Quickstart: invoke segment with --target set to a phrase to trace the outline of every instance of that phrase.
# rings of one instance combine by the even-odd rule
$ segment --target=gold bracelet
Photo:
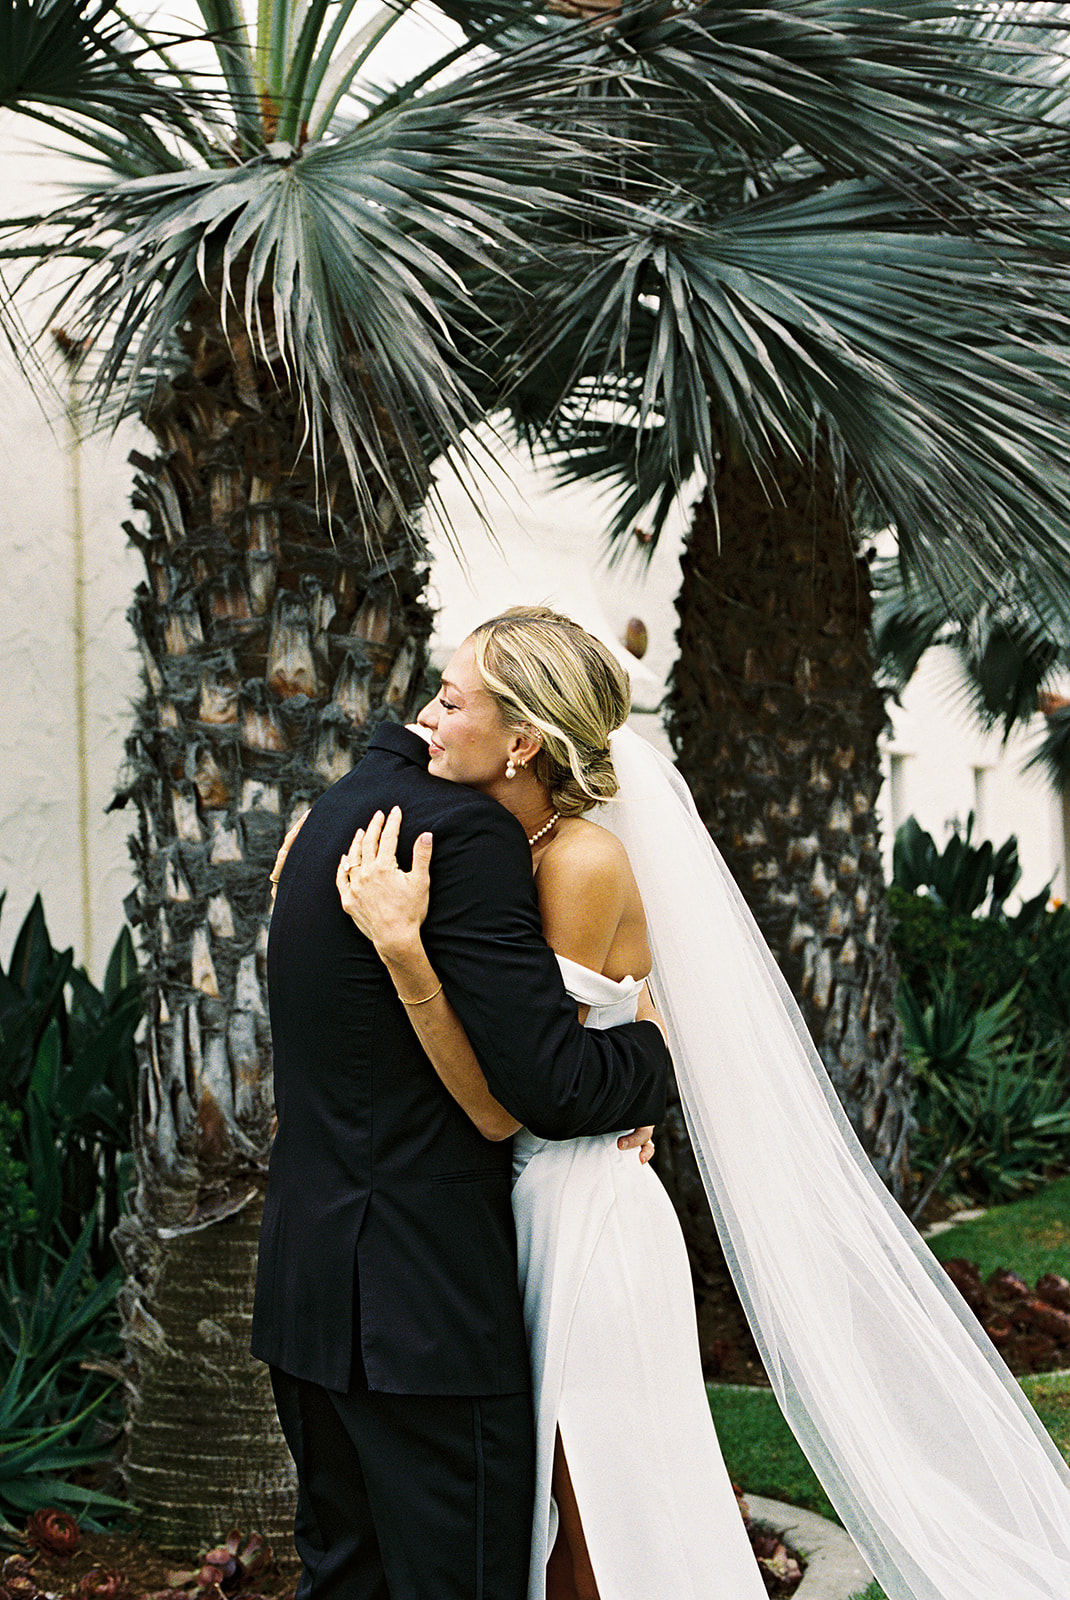
[[[399,995],[398,997],[404,1006],[419,1006],[427,1003],[435,998],[442,990],[443,986],[441,981],[437,987],[428,995],[419,999],[412,1000],[408,1000]]]

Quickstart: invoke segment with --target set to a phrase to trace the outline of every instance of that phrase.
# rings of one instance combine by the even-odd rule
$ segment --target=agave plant
[[[48,1506],[77,1510],[90,1526],[99,1527],[98,1517],[126,1511],[124,1503],[99,1489],[71,1479],[76,1470],[101,1463],[112,1453],[120,1424],[115,1394],[119,1348],[115,1302],[122,1274],[117,1266],[97,1282],[87,1270],[96,1219],[90,1214],[70,1252],[56,1259],[50,1251],[40,1262],[32,1282],[18,1280],[9,1261],[4,1264],[4,1290],[0,1311],[0,1510],[9,1537],[13,1525]]]
[[[971,842],[976,815],[970,811],[964,831],[954,833],[941,853],[931,834],[923,830],[912,815],[896,831],[893,855],[893,883],[910,894],[922,889],[933,893],[951,914],[973,915],[988,897],[988,917],[1003,916],[1005,901],[1021,879],[1017,839],[1013,834],[997,849],[987,840],[975,845]],[[1050,884],[1024,908],[1027,925],[1048,902]]]
[[[72,950],[56,951],[51,942],[40,897],[36,897],[17,934],[7,972],[0,970],[0,1099],[13,1123],[7,1153],[20,1165],[33,1192],[34,1226],[11,1241],[13,1263],[20,1283],[33,1283],[50,1257],[69,1248],[92,1217],[89,1262],[98,1278],[116,1265],[110,1236],[121,1214],[129,1178],[131,1130],[136,1071],[133,1037],[141,1016],[141,989],[130,933],[125,929],[114,945],[100,989],[74,963]]]
[[[900,1005],[908,1054],[918,1079],[916,1159],[933,1178],[929,1191],[950,1173],[957,1187],[987,1203],[1011,1200],[1070,1163],[1070,1096],[1060,1050],[1023,1049],[1015,1035],[1015,989],[979,1009],[962,1001],[949,973],[929,1004],[922,1007],[906,982],[901,988]]]

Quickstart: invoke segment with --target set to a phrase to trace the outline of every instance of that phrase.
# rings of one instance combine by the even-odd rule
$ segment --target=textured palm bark
[[[142,945],[148,1008],[135,1133],[136,1189],[117,1241],[129,1275],[121,1298],[130,1378],[125,1473],[145,1536],[166,1550],[195,1555],[235,1525],[285,1542],[293,1519],[292,1467],[275,1422],[266,1370],[247,1353],[257,1228],[273,1126],[270,1038],[264,982],[271,865],[288,822],[353,764],[378,720],[410,716],[422,681],[431,615],[421,598],[427,560],[385,495],[371,540],[366,540],[340,453],[311,462],[296,397],[280,372],[254,368],[240,337],[225,341],[209,305],[185,333],[186,367],[158,391],[144,418],[161,447],[154,460],[138,456],[134,503],[143,525],[127,529],[144,554],[146,573],[131,612],[144,663],[144,693],[128,748],[128,795],[139,809],[134,854],[138,886],[128,906]]]
[[[882,697],[875,687],[869,636],[871,593],[868,567],[852,536],[847,508],[827,465],[782,463],[768,495],[747,463],[726,460],[718,477],[716,514],[707,497],[696,505],[683,562],[678,657],[669,698],[669,730],[682,771],[794,994],[852,1124],[882,1177],[900,1197],[909,1183],[907,1140],[912,1092],[894,1005],[897,976],[888,936],[876,803],[881,781],[878,740],[886,719]],[[663,1131],[664,1170],[688,1235],[701,1300],[703,1275],[721,1275],[722,1258],[678,1111]]]

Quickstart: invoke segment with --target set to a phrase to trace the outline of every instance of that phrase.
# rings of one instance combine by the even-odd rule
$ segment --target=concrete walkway
[[[814,1513],[779,1502],[743,1493],[753,1518],[789,1535],[789,1540],[807,1560],[806,1572],[792,1600],[850,1600],[863,1593],[871,1581],[871,1574],[846,1532],[836,1524]]]

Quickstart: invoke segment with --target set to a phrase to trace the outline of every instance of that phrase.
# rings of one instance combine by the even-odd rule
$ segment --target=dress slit
[[[514,1208],[536,1410],[536,1500],[528,1600],[545,1600],[545,1567],[557,1529],[551,1493],[554,1442],[559,1429],[600,1600],[631,1600],[654,1572],[659,1591],[680,1600],[767,1600],[716,1438],[700,1365],[690,1268],[676,1213],[656,1174],[631,1151],[617,1151],[615,1135],[547,1143],[523,1131],[514,1139]],[[610,1026],[633,1017],[639,984],[619,984],[562,960],[566,985],[577,1000],[591,1005],[586,1026]],[[636,1545],[643,1550],[643,1574],[636,1573]]]

